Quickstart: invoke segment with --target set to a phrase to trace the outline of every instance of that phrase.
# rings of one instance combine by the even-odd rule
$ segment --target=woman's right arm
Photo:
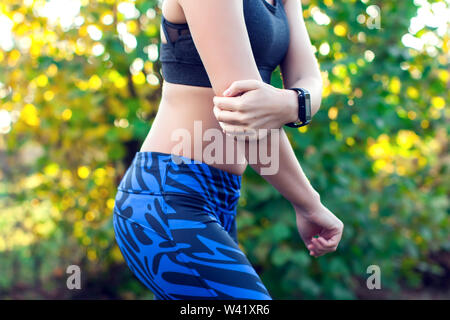
[[[206,1],[178,0],[184,12],[194,42],[209,77],[214,92],[218,96],[235,81],[245,79],[262,80],[255,61],[248,36],[244,18],[242,0],[210,0]],[[280,148],[280,165],[276,174],[269,178],[269,182],[277,188],[283,196],[296,205],[301,206],[316,205],[319,201],[318,193],[312,188],[302,171],[283,130],[280,130],[280,140],[275,142]],[[258,169],[264,167],[257,164],[252,167],[261,174]]]
[[[202,61],[211,83],[215,95],[220,96],[235,80],[252,79],[262,81],[253,54],[245,23],[244,17],[242,0],[209,0],[205,1],[185,0],[177,0],[182,8],[188,24],[192,38]]]

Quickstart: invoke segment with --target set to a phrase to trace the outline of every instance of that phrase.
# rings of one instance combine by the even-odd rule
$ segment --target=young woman
[[[276,88],[270,85],[270,77],[273,70],[280,64],[285,88],[305,88],[311,93],[312,115],[319,109],[321,98],[321,76],[303,20],[300,0],[165,0],[162,7],[161,42],[161,60],[164,80],[159,110],[147,137],[119,185],[113,217],[117,243],[130,269],[155,295],[155,299],[273,299],[243,252],[239,248],[236,233],[236,206],[240,195],[241,177],[248,163],[291,202],[295,210],[299,232],[311,255],[317,257],[336,250],[342,234],[343,223],[321,204],[319,195],[312,187],[302,171],[282,126],[298,119],[298,95],[294,90]],[[213,139],[225,141],[214,151],[224,160],[231,153],[228,142],[235,142],[233,135],[251,129],[276,129],[268,134],[245,140],[243,149],[233,144],[232,161],[206,161],[203,155]],[[279,169],[269,174],[262,173],[266,164],[258,157],[257,162],[249,163],[249,145],[256,142],[278,152]],[[184,146],[180,149],[180,137]]]

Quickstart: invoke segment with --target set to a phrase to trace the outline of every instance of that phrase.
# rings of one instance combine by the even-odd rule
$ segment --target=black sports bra
[[[255,61],[263,81],[267,83],[270,83],[272,73],[285,57],[289,44],[289,27],[282,0],[274,0],[274,6],[265,0],[243,0],[243,5],[245,21]],[[162,66],[162,74],[165,81],[172,83],[206,87],[212,87],[209,78],[190,34],[188,24],[176,24],[168,21],[162,16],[161,24],[167,43],[160,43],[160,59]]]

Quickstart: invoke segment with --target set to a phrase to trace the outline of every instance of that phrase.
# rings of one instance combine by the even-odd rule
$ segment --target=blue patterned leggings
[[[114,207],[113,222],[117,244],[127,264],[137,278],[154,293],[156,299],[170,300],[177,299],[241,299],[270,300],[271,296],[245,255],[238,246],[236,231],[236,207],[240,194],[241,176],[229,173],[201,162],[196,162],[187,158],[164,153],[147,151],[136,153],[132,163],[119,184]]]

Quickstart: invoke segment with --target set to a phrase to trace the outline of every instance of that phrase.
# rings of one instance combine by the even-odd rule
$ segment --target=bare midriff
[[[213,104],[214,90],[210,88],[175,84],[164,81],[162,87],[162,96],[157,114],[150,130],[142,146],[140,151],[152,151],[179,155],[202,162],[233,174],[242,175],[247,165],[243,152],[239,152],[237,145],[232,138],[224,134],[213,112]],[[220,161],[213,162],[208,154],[212,154]],[[208,145],[210,151],[214,145],[214,152],[204,152]],[[212,134],[216,138],[206,138]],[[226,147],[232,145],[232,149]],[[231,151],[231,155],[226,154]],[[203,136],[209,130],[208,134]]]

